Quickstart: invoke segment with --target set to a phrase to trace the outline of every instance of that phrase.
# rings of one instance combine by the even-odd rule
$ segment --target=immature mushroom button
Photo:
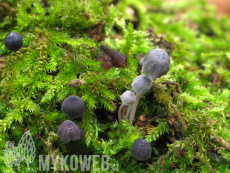
[[[152,82],[151,81],[148,77],[149,76],[143,75],[138,75],[140,76],[136,77],[131,85],[132,89],[138,94],[136,95],[140,95],[144,94],[150,90],[152,86]]]
[[[85,136],[85,134],[83,130],[81,128],[80,130],[80,139],[77,139],[76,142],[80,142],[84,140]]]
[[[154,81],[158,78],[164,75],[166,75],[170,68],[170,58],[168,54],[165,50],[159,48],[153,49],[146,53],[145,57],[139,61],[142,66],[143,64],[141,72],[144,73],[146,73],[150,79]]]
[[[62,141],[66,143],[70,143],[68,142],[73,141],[80,139],[81,136],[79,127],[72,121],[71,120],[67,120],[65,121],[59,126],[58,130],[58,134]]]
[[[123,104],[129,106],[130,106],[135,102],[136,98],[135,94],[131,91],[125,91],[120,97]]]
[[[133,121],[136,111],[141,95],[144,94],[150,90],[152,86],[152,82],[151,81],[148,77],[149,76],[143,75],[142,75],[138,76],[138,77],[134,79],[133,83],[131,84],[132,88],[132,90],[133,90],[137,93],[136,96],[136,100],[134,104],[132,106],[129,118],[129,122],[131,126],[133,122]]]
[[[70,96],[66,98],[63,102],[61,108],[62,111],[67,115],[68,119],[73,120],[76,118],[77,118],[83,115],[85,110],[84,107],[84,103],[82,99],[80,97],[76,96]]]
[[[16,51],[20,49],[23,45],[23,39],[21,35],[19,33],[15,32],[11,32],[6,35],[8,36],[6,36],[4,41],[6,48],[12,51]]]
[[[151,157],[151,153],[152,151],[150,143],[144,139],[137,139],[133,144],[131,148],[131,156],[138,160],[142,161],[146,161],[147,160]]]
[[[123,104],[119,107],[118,114],[119,124],[121,121],[121,111],[124,106],[124,105],[129,106],[133,105],[134,104],[136,100],[136,96],[135,95],[132,91],[126,91],[120,96],[122,103]]]

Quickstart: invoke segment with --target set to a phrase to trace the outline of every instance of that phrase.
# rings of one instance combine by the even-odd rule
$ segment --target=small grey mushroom
[[[136,98],[135,94],[131,91],[125,91],[120,97],[123,104],[129,106],[130,106],[135,102]]]
[[[140,60],[140,64],[143,65],[142,68],[141,72],[144,73],[146,73],[150,79],[154,81],[158,78],[164,75],[166,75],[170,68],[171,63],[170,62],[170,58],[167,52],[164,50],[160,48],[155,48],[157,49],[153,49],[146,53],[145,57]]]
[[[80,139],[81,136],[79,127],[72,121],[71,120],[67,120],[65,121],[59,126],[58,130],[58,134],[59,136],[63,142],[68,143],[71,141],[75,141],[79,139]]]
[[[139,95],[141,95],[147,92],[151,89],[152,85],[152,83],[150,79],[149,79],[147,75],[138,75],[140,76],[136,77],[131,85],[132,89]]]
[[[134,104],[132,106],[131,111],[129,117],[129,122],[131,126],[133,122],[133,121],[136,111],[141,95],[144,94],[150,90],[152,86],[152,81],[147,77],[149,76],[143,75],[139,75],[138,77],[134,79],[133,83],[131,84],[132,88],[136,93],[136,100]]]
[[[84,107],[84,103],[82,99],[80,97],[76,96],[70,96],[66,98],[63,102],[61,108],[62,111],[67,115],[68,119],[73,120],[76,118],[77,118],[83,115],[85,110]]]
[[[84,140],[85,138],[85,134],[83,130],[81,128],[80,130],[80,139],[77,139],[76,142],[80,142]]]
[[[16,51],[20,49],[23,45],[23,39],[21,35],[19,33],[15,32],[11,32],[7,34],[4,40],[4,41],[6,48],[12,51]]]
[[[120,107],[119,106],[118,115],[119,124],[121,121],[121,112],[122,108],[126,105],[126,106],[130,106],[134,104],[136,100],[136,98],[135,94],[131,91],[126,91],[120,96],[122,103]],[[127,111],[126,118],[127,118],[128,113]]]
[[[151,156],[152,149],[150,143],[144,139],[137,139],[133,144],[131,148],[131,156],[140,161],[144,161],[148,160]]]

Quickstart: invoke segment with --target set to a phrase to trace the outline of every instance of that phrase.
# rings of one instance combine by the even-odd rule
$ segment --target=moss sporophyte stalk
[[[64,3],[60,0],[10,0],[0,2],[0,139],[0,172],[72,172],[122,172],[126,173],[179,172],[229,172],[230,158],[230,127],[229,123],[230,111],[229,103],[230,97],[230,46],[229,19],[225,17],[217,18],[215,9],[203,0],[196,1],[178,0],[177,3],[163,0],[152,1],[144,0],[124,0],[120,1],[102,0],[80,1],[68,0]]]

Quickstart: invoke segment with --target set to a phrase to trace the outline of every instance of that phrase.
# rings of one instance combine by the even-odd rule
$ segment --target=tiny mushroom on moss
[[[82,99],[80,97],[76,96],[70,96],[66,98],[63,102],[61,108],[62,111],[67,115],[68,119],[73,120],[76,118],[81,117],[84,113],[85,112],[84,103]]]
[[[166,75],[170,68],[171,63],[170,62],[170,58],[167,52],[164,50],[160,48],[155,48],[157,49],[153,49],[146,53],[146,55],[140,61],[141,66],[142,64],[142,68],[141,72],[144,73],[146,73],[149,78],[153,81],[154,81],[158,78],[164,75]]]
[[[81,135],[79,127],[72,121],[71,120],[67,120],[65,121],[59,126],[58,130],[58,134],[62,141],[66,143],[69,143],[71,141],[75,141],[80,139]]]
[[[136,95],[140,95],[144,94],[150,90],[152,86],[152,82],[151,81],[148,77],[149,76],[143,75],[138,75],[140,76],[136,77],[131,85],[132,89],[138,94]]]
[[[80,130],[80,139],[77,139],[76,142],[80,142],[84,140],[85,138],[85,134],[83,130],[81,128]]]
[[[151,156],[152,149],[150,143],[144,139],[137,139],[133,144],[131,148],[131,156],[140,161],[144,161],[148,160]]]
[[[120,96],[122,103],[120,107],[119,106],[118,115],[119,124],[121,121],[121,112],[122,108],[126,105],[126,106],[130,106],[134,104],[136,100],[136,98],[135,94],[131,91],[126,91]]]
[[[7,34],[4,40],[4,41],[6,48],[12,51],[16,51],[20,49],[23,45],[23,39],[21,35],[19,33],[15,32],[11,32]]]
[[[139,102],[141,95],[147,92],[151,89],[152,85],[152,83],[150,79],[149,80],[148,76],[144,75],[139,75],[141,76],[136,77],[131,85],[132,87],[132,91],[133,89],[136,93],[136,100],[134,104],[132,106],[131,111],[129,117],[129,122],[132,126],[133,121],[136,111],[137,106]]]
[[[133,83],[132,84],[132,89],[137,93],[136,96],[136,101],[132,106],[129,118],[129,123],[132,125],[138,103],[141,95],[148,91],[152,87],[152,83],[151,80],[154,81],[158,78],[162,76],[167,74],[170,68],[171,63],[170,62],[170,58],[168,54],[165,50],[158,48],[154,49],[153,49],[146,53],[146,55],[140,61],[141,66],[142,64],[142,68],[141,73],[146,73],[146,75],[141,75],[134,79]]]

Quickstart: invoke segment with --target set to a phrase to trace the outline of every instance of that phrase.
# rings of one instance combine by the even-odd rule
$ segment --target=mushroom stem
[[[141,95],[137,94],[136,95],[136,100],[134,104],[132,106],[131,111],[129,117],[129,124],[132,125],[133,123],[133,121],[136,111],[138,105]]]
[[[121,104],[118,111],[118,120],[120,124],[121,122],[121,111],[125,105],[123,104]]]
[[[125,118],[127,118],[128,119],[131,109],[132,106],[129,106],[127,111],[126,114]]]
[[[129,117],[132,106],[129,106],[127,111],[126,114],[125,118],[129,119],[127,118]],[[133,88],[132,90],[131,88],[131,92],[134,92]]]

